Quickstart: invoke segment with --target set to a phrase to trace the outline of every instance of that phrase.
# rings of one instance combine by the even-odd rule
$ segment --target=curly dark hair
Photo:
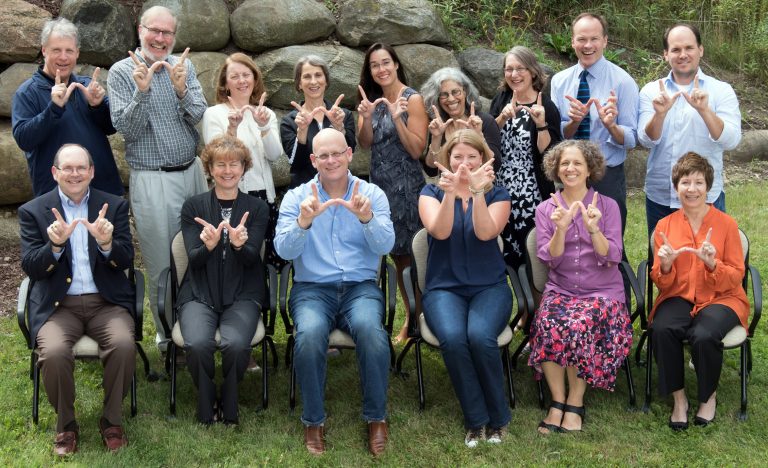
[[[705,179],[707,192],[712,188],[714,177],[714,170],[712,166],[706,158],[694,152],[688,152],[679,159],[673,167],[671,175],[673,185],[676,189],[681,178],[695,173],[699,173],[703,175]]]
[[[215,138],[207,144],[205,146],[200,156],[205,170],[208,175],[211,175],[211,170],[214,164],[218,160],[239,160],[243,166],[243,173],[247,172],[253,165],[250,151],[240,139],[230,135],[223,135]]]
[[[605,173],[605,159],[598,145],[587,140],[566,140],[559,143],[547,152],[543,160],[543,169],[547,178],[553,181],[562,183],[559,177],[558,172],[561,158],[564,151],[569,148],[575,148],[579,150],[584,157],[589,175],[586,184],[591,185],[601,180]]]

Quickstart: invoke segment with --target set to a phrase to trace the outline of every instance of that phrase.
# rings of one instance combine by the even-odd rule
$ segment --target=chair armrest
[[[749,273],[752,286],[753,300],[753,309],[752,318],[749,325],[748,334],[751,338],[752,337],[761,317],[762,307],[762,286],[760,274],[756,267],[749,265]]]
[[[387,302],[386,320],[385,327],[391,337],[393,329],[394,319],[396,310],[397,292],[397,279],[396,270],[394,265],[386,261],[386,256],[381,259],[384,263],[386,272],[387,288],[387,294],[386,298]]]
[[[288,315],[287,308],[287,298],[288,284],[291,276],[292,266],[292,262],[288,262],[281,270],[280,277],[278,303],[278,310],[283,321],[286,335],[292,335],[293,330],[293,326]]]
[[[514,269],[508,265],[506,267],[507,275],[509,276],[513,291],[514,299],[517,304],[517,312],[516,314],[510,323],[514,326],[521,318],[527,309],[527,300],[518,276],[514,271]]]
[[[141,271],[131,267],[132,281],[135,286],[135,329],[134,331],[135,341],[143,341],[143,318],[144,308],[145,286],[145,279],[144,275]]]
[[[278,292],[279,282],[277,270],[273,265],[268,264],[265,269],[266,271],[266,290],[268,302],[267,307],[264,311],[262,319],[266,330],[266,334],[270,336],[274,334],[274,326],[276,318],[278,299]]]
[[[629,263],[623,261],[619,263],[619,268],[622,274],[629,282],[636,301],[636,305],[635,312],[631,313],[632,322],[638,315],[641,319],[641,326],[645,324],[645,300],[644,291],[639,284],[638,279]],[[628,308],[631,307],[631,304],[627,304]],[[647,326],[643,328],[644,330]]]
[[[641,291],[645,291],[647,285],[648,277],[648,260],[644,258],[638,265],[636,273],[636,277]]]
[[[18,325],[25,339],[28,349],[33,349],[33,344],[31,340],[30,332],[27,323],[27,316],[29,294],[31,287],[31,281],[29,277],[24,277],[19,287],[17,303],[17,317]]]
[[[412,266],[410,265],[403,270],[403,279],[408,307],[409,320],[407,334],[408,337],[414,337],[419,336],[419,332],[417,332],[419,322],[416,313],[416,301],[415,296],[416,280]]]
[[[525,302],[526,309],[530,315],[534,313],[534,301],[526,268],[526,265],[521,265],[518,270],[518,278],[521,288],[521,289]]]
[[[159,278],[157,290],[157,311],[166,336],[167,337],[171,337],[171,327],[166,318],[166,309],[168,306],[166,303],[166,298],[169,291],[172,287],[171,274],[170,268],[166,267],[161,272]],[[175,305],[171,304],[172,308]]]

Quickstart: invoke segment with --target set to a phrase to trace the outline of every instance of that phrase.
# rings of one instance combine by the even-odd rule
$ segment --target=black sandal
[[[573,413],[578,415],[581,419],[582,425],[584,424],[585,416],[585,407],[583,406],[578,407],[566,404],[563,409],[564,413]],[[578,432],[582,429],[567,429],[561,426],[560,427],[560,431],[565,433],[574,432]]]
[[[540,431],[538,432],[544,435],[552,433],[562,432],[561,426],[555,424],[547,423],[543,420],[541,420],[538,426],[539,429],[545,429],[550,432],[544,433]],[[567,406],[563,403],[555,401],[551,401],[549,409],[555,409],[560,410],[564,412]]]

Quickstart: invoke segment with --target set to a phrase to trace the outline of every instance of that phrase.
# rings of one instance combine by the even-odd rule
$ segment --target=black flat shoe
[[[562,432],[561,426],[554,424],[546,423],[543,419],[538,426],[539,429],[545,429],[549,432],[546,433],[539,431],[540,434],[547,435],[551,433],[557,433]],[[558,410],[565,411],[565,407],[568,406],[563,403],[555,401],[552,401],[550,405],[550,409],[554,408]]]
[[[696,416],[693,422],[694,426],[705,427],[714,422],[715,418],[715,417],[709,420],[703,418],[698,416]]]
[[[676,422],[672,421],[671,416],[668,422],[668,426],[674,431],[676,432],[680,432],[684,431],[688,429],[689,425],[688,421]]]
[[[564,405],[564,413],[568,412],[576,414],[581,417],[582,422],[582,426],[585,419],[585,406],[578,407],[570,405]],[[561,432],[567,433],[572,432],[578,432],[582,429],[567,429],[561,426],[560,428]]]

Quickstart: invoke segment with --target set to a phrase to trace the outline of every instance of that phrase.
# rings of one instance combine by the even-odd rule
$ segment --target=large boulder
[[[115,0],[63,0],[60,15],[70,20],[77,26],[80,40],[80,55],[78,60],[84,62],[102,66],[108,66],[125,57],[128,50],[133,50],[137,42],[137,34],[129,10]]]
[[[178,25],[174,50],[182,52],[187,46],[193,51],[215,51],[223,48],[229,43],[230,31],[229,10],[223,0],[148,0],[143,4],[142,13],[152,6],[163,6],[173,11],[177,18]]]
[[[768,161],[768,130],[756,130],[744,132],[741,141],[735,149],[726,152],[725,156],[731,161],[739,163],[748,163],[755,159],[763,161]]]
[[[39,66],[38,64],[28,63],[15,63],[0,74],[0,116],[5,117],[11,117],[12,105],[12,100],[16,91],[21,84],[32,76]]]
[[[460,63],[462,69],[474,83],[481,95],[488,97],[492,97],[496,94],[500,82],[503,78],[503,64],[504,54],[493,50],[480,47],[472,47],[464,50],[457,55],[458,62]]]
[[[647,149],[639,145],[628,152],[624,165],[626,180],[627,188],[643,189],[646,175],[647,160],[649,152]]]
[[[204,93],[208,105],[212,106],[216,104],[216,92],[219,70],[227,58],[226,54],[218,52],[199,52],[197,53],[191,52],[188,57],[195,67],[196,74]]]
[[[247,0],[233,12],[230,19],[233,39],[236,45],[243,49],[257,52],[272,48],[304,43],[327,38],[334,30],[336,26],[334,17],[328,9],[320,2],[313,0],[294,0],[290,1],[274,0]]]
[[[364,58],[362,52],[342,46],[330,45],[301,45],[272,50],[257,57],[256,60],[265,78],[265,84],[268,94],[268,106],[275,108],[291,109],[290,101],[299,101],[303,99],[302,93],[295,91],[293,68],[300,57],[311,54],[321,57],[329,64],[330,84],[325,94],[326,99],[333,101],[341,94],[345,95],[342,105],[350,109],[356,109],[357,104],[356,100],[357,86]]]
[[[36,59],[40,51],[40,36],[45,21],[51,19],[51,15],[45,10],[22,0],[5,0],[0,11],[0,62],[9,63],[20,61],[32,61]]]
[[[0,124],[0,184],[3,188],[0,192],[0,205],[5,205],[22,203],[32,198],[32,189],[26,161],[24,154],[17,146],[12,134],[10,121],[2,121]]]
[[[458,68],[459,64],[451,51],[437,46],[426,44],[407,44],[394,47],[400,60],[406,71],[409,86],[419,90],[424,82],[437,70],[444,67],[454,67]]]
[[[392,45],[410,43],[448,44],[450,41],[448,33],[439,15],[429,0],[350,0],[339,4],[339,21],[337,29],[337,36],[342,43],[354,47],[367,46],[377,42],[387,43]]]

